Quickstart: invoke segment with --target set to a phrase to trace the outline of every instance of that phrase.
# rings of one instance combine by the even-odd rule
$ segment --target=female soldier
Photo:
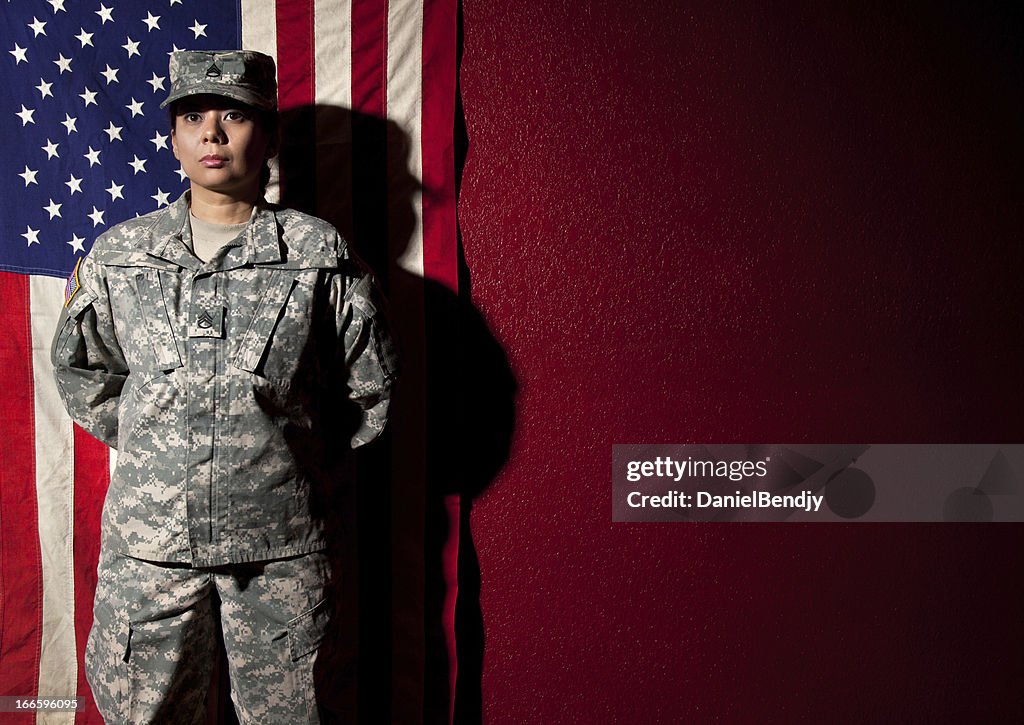
[[[274,61],[261,53],[179,51],[170,59],[172,144],[191,189],[170,206],[116,226],[101,236],[68,281],[65,308],[51,349],[58,387],[69,413],[84,428],[119,452],[104,506],[98,584],[85,668],[98,705],[107,722],[190,722],[200,718],[212,660],[218,614],[228,660],[232,699],[243,723],[319,722],[312,667],[332,609],[327,597],[331,572],[324,549],[331,486],[325,462],[340,433],[353,448],[373,440],[384,427],[397,362],[380,298],[368,271],[328,223],[296,211],[272,207],[262,199],[266,162],[276,151],[277,107]]]

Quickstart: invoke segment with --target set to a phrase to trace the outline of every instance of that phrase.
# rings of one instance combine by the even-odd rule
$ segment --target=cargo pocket
[[[153,673],[147,671],[146,666],[153,657],[153,652],[159,649],[153,646],[153,641],[160,641],[165,638],[161,633],[160,621],[152,623],[130,623],[124,657],[127,675],[127,707],[130,722],[149,722],[152,718],[152,703],[159,704],[163,688],[159,678],[153,677]]]
[[[328,599],[324,599],[312,608],[287,623],[289,652],[296,677],[297,684],[303,691],[303,696],[306,704],[307,720],[310,724],[320,723],[314,682],[313,669],[317,652],[324,638],[331,619],[331,607]]]
[[[124,655],[128,676],[127,708],[130,723],[153,722],[192,722],[201,705],[203,688],[209,681],[212,647],[212,634],[207,612],[196,609],[187,610],[162,619],[147,621],[132,621]]]
[[[85,657],[86,676],[98,709],[106,722],[129,722],[129,675],[127,663],[130,655],[131,630],[128,620],[106,607],[99,606],[87,642]]]
[[[330,622],[331,611],[328,599],[323,599],[311,609],[288,622],[288,641],[291,658],[293,662],[297,661],[317,650],[324,637]]]

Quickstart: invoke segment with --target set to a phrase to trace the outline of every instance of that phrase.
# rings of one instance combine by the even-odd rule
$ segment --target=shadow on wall
[[[459,523],[455,641],[458,663],[454,710],[455,722],[480,722],[484,635],[480,600],[480,571],[470,529],[471,502],[489,486],[508,458],[514,428],[516,384],[505,353],[470,300],[470,276],[458,237],[458,294],[441,284],[412,275],[393,264],[408,247],[417,223],[412,200],[419,183],[408,172],[409,138],[395,123],[342,108],[320,105],[282,112],[281,204],[319,216],[334,224],[374,271],[391,304],[391,316],[403,353],[403,376],[392,406],[391,423],[382,440],[357,453],[354,486],[341,485],[335,503],[340,519],[334,544],[338,584],[336,630],[328,635],[318,663],[318,675],[330,679],[330,701],[321,703],[327,721],[450,721],[450,630],[444,620],[444,604],[456,574],[442,556],[453,523]],[[217,700],[211,708],[226,723],[236,722],[229,700],[226,673],[220,672]],[[467,145],[460,104],[457,110],[457,180],[460,176]],[[353,475],[340,456],[332,476],[343,483]],[[421,572],[407,571],[400,562],[422,561]],[[409,680],[422,672],[423,682]],[[406,528],[402,521],[420,524]]]

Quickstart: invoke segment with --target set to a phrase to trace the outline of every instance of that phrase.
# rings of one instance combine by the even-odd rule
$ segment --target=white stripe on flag
[[[351,0],[315,0],[314,12],[315,62],[315,87],[316,103],[350,108],[352,96],[351,77],[351,23],[352,7]]]
[[[241,0],[240,6],[242,47],[247,50],[253,50],[267,54],[277,60],[277,44],[276,2],[265,0]],[[270,161],[271,177],[264,194],[268,202],[275,203],[280,199],[278,163],[276,158]]]
[[[388,121],[397,125],[407,138],[406,158],[391,157],[397,148],[389,138],[388,191],[398,196],[388,202],[412,205],[412,228],[398,227],[389,234],[389,258],[409,275],[394,275],[391,285],[391,303],[406,312],[394,321],[404,348],[404,390],[416,392],[405,399],[402,410],[405,420],[396,420],[393,429],[394,451],[402,451],[392,460],[392,497],[407,504],[392,508],[392,527],[403,535],[397,539],[392,556],[394,575],[402,584],[395,584],[395,610],[393,640],[399,653],[404,642],[414,642],[422,655],[414,659],[405,656],[393,667],[393,688],[396,695],[391,718],[402,723],[423,716],[425,700],[423,685],[426,679],[424,612],[425,573],[422,548],[425,534],[425,494],[426,354],[423,275],[422,134],[422,57],[423,11],[422,0],[394,0],[388,1],[385,112]],[[410,189],[409,176],[415,181]]]
[[[352,131],[350,115],[333,111],[323,107],[350,109],[352,104],[352,0],[315,0],[314,12],[315,62],[315,103],[318,109],[316,130],[317,150],[315,156],[317,209],[324,209],[341,204],[344,208],[343,217],[347,223],[351,224],[351,173],[346,178],[337,173],[339,167],[345,169],[351,168]]]
[[[275,12],[276,3],[265,0],[241,0],[242,44],[244,49],[258,51],[277,58],[277,30]]]
[[[422,179],[422,61],[423,5],[421,0],[396,0],[388,4],[388,24],[386,114],[389,119],[397,123],[409,136],[408,172],[419,184],[409,200],[414,206],[415,224],[405,250],[390,250],[400,253],[395,263],[415,276],[423,276],[423,248],[422,195],[419,189]]]
[[[78,674],[76,653],[73,542],[74,514],[74,449],[72,424],[60,401],[49,360],[50,343],[63,305],[64,279],[34,276],[30,280],[31,329],[34,400],[36,494],[39,514],[38,521],[42,583],[42,624],[37,694],[41,697],[68,697],[76,694]],[[38,712],[37,722],[47,724],[74,723],[74,712]]]

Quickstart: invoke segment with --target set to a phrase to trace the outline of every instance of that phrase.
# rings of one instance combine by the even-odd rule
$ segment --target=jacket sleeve
[[[386,424],[392,389],[398,374],[398,356],[386,314],[386,304],[368,269],[357,260],[349,260],[357,269],[358,277],[346,277],[348,285],[337,309],[338,334],[342,349],[338,352],[346,372],[347,397],[361,410],[361,419],[349,444],[355,448],[370,442],[380,435]]]
[[[80,261],[68,283],[67,297],[51,347],[51,358],[58,390],[68,412],[75,421],[91,434],[111,447],[116,447],[117,437],[119,399],[128,374],[128,366],[115,335],[109,300],[98,266],[87,257]]]

